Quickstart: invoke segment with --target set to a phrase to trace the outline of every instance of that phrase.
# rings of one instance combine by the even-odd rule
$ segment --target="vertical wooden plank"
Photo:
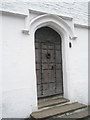
[[[37,96],[39,97],[43,96],[41,94],[41,85],[38,84],[37,87]]]
[[[56,70],[56,80],[57,82],[61,82],[62,84],[62,71],[60,70]]]
[[[49,88],[48,84],[43,84],[43,96],[49,96]]]
[[[49,81],[48,74],[48,70],[42,70],[42,84],[47,83],[47,85]]]
[[[41,84],[41,77],[40,70],[36,70],[36,74],[37,80],[37,84]]]
[[[54,95],[55,93],[55,83],[50,83],[49,86],[49,95]]]
[[[47,61],[46,54],[47,56],[47,50],[42,50],[42,63],[46,63]]]
[[[58,82],[57,84],[56,91],[57,94],[62,94],[64,92],[62,91],[63,89],[62,83]]]
[[[40,50],[38,49],[35,50],[35,55],[36,63],[40,63]]]
[[[49,76],[49,83],[55,82],[55,70],[49,70],[48,73],[49,73],[48,78]]]
[[[61,63],[61,59],[62,60],[60,51],[56,51],[56,63]]]

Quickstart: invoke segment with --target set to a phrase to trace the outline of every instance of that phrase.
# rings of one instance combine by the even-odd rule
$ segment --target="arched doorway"
[[[43,27],[47,26],[51,28],[57,32],[61,37],[62,39],[61,38],[62,42],[61,40],[62,46],[62,62],[63,66],[62,64],[63,72],[63,94],[64,92],[63,96],[68,99],[70,99],[70,76],[69,61],[69,48],[68,44],[71,40],[72,39],[74,38],[74,31],[72,27],[63,19],[59,16],[54,15],[50,14],[42,14],[44,15],[39,15],[31,20],[30,19],[29,28],[30,39],[31,44],[33,47],[32,55],[33,63],[32,61],[33,67],[33,77],[32,81],[33,85],[33,90],[34,96],[33,94],[33,99],[35,99],[36,110],[38,109],[37,102],[38,104],[37,97],[37,85],[36,70],[37,66],[36,68],[36,64],[35,62],[37,58],[35,60],[36,55],[35,48],[35,35],[36,31]],[[38,89],[40,89],[41,90],[40,86]]]
[[[35,35],[35,46],[36,68],[37,84],[37,94],[38,98],[46,97],[55,95],[59,94],[63,94],[63,78],[62,61],[62,44],[61,37],[56,31],[49,27],[45,26],[46,27],[42,27],[36,30]]]

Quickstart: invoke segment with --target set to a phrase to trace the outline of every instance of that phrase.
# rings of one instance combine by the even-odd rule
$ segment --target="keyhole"
[[[53,65],[52,67],[52,71],[54,69]]]

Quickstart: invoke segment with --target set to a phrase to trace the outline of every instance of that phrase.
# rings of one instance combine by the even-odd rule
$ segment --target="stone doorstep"
[[[31,115],[32,118],[37,119],[43,119],[52,117],[58,115],[60,115],[70,112],[84,108],[88,107],[87,106],[83,104],[81,104],[77,102],[75,103],[73,103],[60,106],[55,106],[51,108],[47,108],[47,109],[35,112],[34,111]]]
[[[84,110],[82,111],[78,111],[80,112],[69,114],[71,115],[66,115],[62,117],[59,117],[59,116],[56,118],[74,118],[78,119],[85,118],[89,116],[88,111],[89,110]]]
[[[64,98],[56,98],[54,99],[45,100],[43,103],[43,101],[41,102],[42,101],[38,102],[38,107],[39,109],[42,108],[56,105],[68,102],[70,101]]]
[[[89,120],[90,119],[90,106],[87,107],[81,110],[77,111],[74,112],[68,115],[65,115],[61,117],[62,116],[57,116],[57,118],[75,118],[76,120],[79,119],[84,119],[85,117],[85,120],[87,119]],[[89,118],[88,118],[88,117],[89,117]]]

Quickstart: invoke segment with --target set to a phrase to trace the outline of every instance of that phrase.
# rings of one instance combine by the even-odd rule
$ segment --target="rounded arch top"
[[[35,18],[31,20],[29,24],[30,28],[34,28],[34,30],[38,30],[36,29],[46,26],[48,26],[52,28],[58,32],[60,35],[60,33],[64,34],[68,34],[69,36],[69,37],[73,38],[74,37],[74,33],[72,28],[60,17],[56,15],[48,14],[43,14],[45,15],[41,15],[37,17],[35,17]]]

